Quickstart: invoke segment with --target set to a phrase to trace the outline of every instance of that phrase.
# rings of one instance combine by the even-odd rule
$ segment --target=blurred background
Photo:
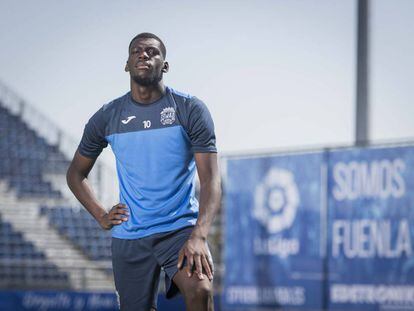
[[[80,140],[86,122],[101,106],[129,91],[129,76],[124,70],[130,40],[139,32],[151,32],[161,37],[166,45],[170,71],[164,78],[167,85],[200,98],[207,104],[214,118],[224,187],[223,205],[212,229],[210,241],[217,269],[215,280],[217,310],[272,310],[285,309],[328,310],[414,310],[414,201],[414,148],[413,96],[414,66],[414,2],[409,0],[382,0],[174,1],[64,1],[39,0],[34,2],[1,0],[0,8],[0,310],[117,310],[110,259],[110,233],[102,231],[91,217],[76,201],[65,185],[65,172]],[[95,191],[108,208],[118,201],[118,189],[113,155],[109,147],[105,149],[90,175]],[[180,298],[168,302],[160,295],[159,310],[179,310],[184,307]]]

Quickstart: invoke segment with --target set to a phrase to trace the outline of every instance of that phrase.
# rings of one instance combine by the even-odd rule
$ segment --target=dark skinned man
[[[168,299],[179,292],[183,295],[188,310],[213,310],[212,280],[214,271],[212,259],[207,243],[207,236],[214,217],[219,207],[221,195],[215,140],[214,125],[207,107],[197,98],[163,85],[163,74],[168,72],[169,64],[165,61],[166,51],[164,44],[157,36],[149,33],[141,33],[131,40],[125,71],[130,74],[130,92],[106,104],[92,116],[85,127],[84,134],[67,173],[67,182],[74,195],[99,223],[102,228],[112,232],[112,258],[116,290],[119,296],[121,310],[156,310],[156,303],[160,269],[165,270],[167,295]],[[96,199],[87,177],[100,153],[109,143],[115,155],[120,189],[120,202],[108,210]],[[195,197],[194,177],[196,169],[200,180],[200,203]]]

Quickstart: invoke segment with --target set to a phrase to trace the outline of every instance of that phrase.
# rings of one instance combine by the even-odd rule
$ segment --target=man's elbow
[[[68,168],[66,172],[66,182],[69,188],[71,188],[71,186],[73,178],[73,172],[72,163]]]
[[[81,172],[79,172],[73,164],[72,162],[71,164],[67,170],[66,175],[66,182],[69,188],[72,189],[75,184],[82,179],[82,175]]]

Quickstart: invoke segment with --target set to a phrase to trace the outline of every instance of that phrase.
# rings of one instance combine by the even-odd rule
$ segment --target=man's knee
[[[210,298],[212,295],[212,288],[211,283],[207,282],[200,282],[195,288],[195,296],[204,299]]]
[[[187,288],[184,293],[183,293],[186,300],[191,301],[207,301],[212,298],[213,294],[212,285],[209,281],[199,281],[191,286],[187,287]]]

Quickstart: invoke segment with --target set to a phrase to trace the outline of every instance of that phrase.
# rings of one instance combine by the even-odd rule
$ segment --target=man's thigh
[[[131,240],[112,238],[112,260],[116,290],[119,296],[121,311],[140,311],[138,310],[148,311],[152,307],[156,309],[157,298],[160,270],[160,266],[153,255],[148,242],[146,239]]]
[[[178,287],[172,281],[174,276],[177,272],[178,254],[181,249],[190,236],[193,229],[193,227],[187,227],[157,236],[156,243],[154,249],[154,253],[160,266],[162,266],[165,272],[166,278],[165,283],[166,281],[166,295],[168,299],[176,295],[179,291]]]

